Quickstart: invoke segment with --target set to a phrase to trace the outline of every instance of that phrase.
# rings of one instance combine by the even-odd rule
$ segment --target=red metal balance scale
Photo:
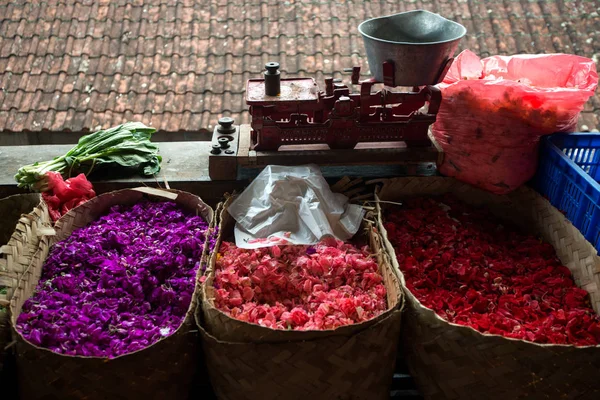
[[[428,128],[435,121],[441,100],[441,92],[434,86],[443,79],[450,66],[459,41],[466,32],[464,26],[427,11],[418,10],[364,21],[358,28],[363,37],[372,78],[359,82],[360,67],[352,68],[351,84],[359,86],[359,92],[353,92],[350,87],[332,78],[325,78],[325,90],[320,90],[313,78],[281,78],[278,63],[267,63],[263,79],[252,79],[247,82],[246,97],[252,119],[250,125],[235,126],[230,118],[221,119],[214,131],[209,167],[210,179],[237,179],[243,169],[258,169],[270,164],[293,165],[315,163],[324,166],[387,165],[411,165],[406,171],[418,164],[428,163],[428,168],[433,168],[439,155],[428,138]],[[374,85],[383,83],[384,88],[376,91]],[[400,88],[413,88],[404,91]]]
[[[373,86],[378,82],[373,78],[359,82],[360,66],[352,69],[352,84],[360,85],[359,93],[351,93],[349,87],[330,78],[325,78],[325,91],[320,91],[314,79],[306,78],[279,79],[278,63],[268,63],[264,79],[252,79],[247,82],[246,99],[252,118],[252,149],[264,151],[269,150],[274,151],[283,145],[314,144],[326,144],[332,149],[351,149],[361,142],[389,142],[404,141],[408,147],[431,145],[428,135],[428,127],[434,122],[441,100],[440,90],[431,85],[413,88],[411,92],[397,92],[385,87],[381,90],[372,93]],[[395,80],[393,62],[387,60],[383,65],[385,85],[392,86]],[[273,95],[267,95],[270,81],[281,89]],[[439,74],[444,75],[451,63],[451,58]]]

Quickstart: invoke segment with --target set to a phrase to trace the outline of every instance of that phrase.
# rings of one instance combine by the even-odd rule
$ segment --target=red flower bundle
[[[89,182],[84,174],[80,174],[75,177],[64,180],[61,174],[53,171],[46,172],[47,189],[42,192],[42,197],[47,204],[51,218],[55,222],[70,210],[86,202],[96,196],[95,192],[91,183]]]
[[[425,306],[433,310],[441,317],[450,322],[471,327],[481,332],[540,343],[584,345],[596,345],[600,343],[600,319],[591,306],[588,293],[575,285],[569,269],[561,264],[552,246],[499,221],[490,212],[467,205],[450,196],[439,200],[423,198],[407,200],[402,208],[396,208],[387,212],[385,227],[396,252],[399,265],[405,277],[408,289]]]
[[[250,250],[238,248],[233,243],[223,242],[217,259],[214,282],[216,307],[236,319],[275,329],[310,330],[326,330],[370,320],[387,310],[386,289],[374,257],[369,255],[367,245],[361,249],[337,240],[325,240],[314,246],[273,246]]]

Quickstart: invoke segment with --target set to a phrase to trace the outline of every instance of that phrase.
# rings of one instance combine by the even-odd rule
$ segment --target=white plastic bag
[[[305,166],[267,166],[246,189],[242,194],[233,201],[227,210],[236,221],[235,232],[236,246],[243,248],[254,248],[265,247],[277,244],[287,244],[308,245],[315,244],[325,237],[332,236],[340,240],[348,240],[357,232],[364,214],[362,207],[348,203],[348,198],[341,194],[333,193],[317,165]]]

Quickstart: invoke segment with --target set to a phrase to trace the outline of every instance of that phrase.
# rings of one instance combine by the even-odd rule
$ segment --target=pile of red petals
[[[214,283],[216,307],[236,319],[274,329],[295,330],[326,330],[370,320],[387,310],[386,289],[375,259],[370,255],[366,246],[360,250],[353,245],[330,239],[313,246],[273,246],[250,250],[238,248],[232,243],[222,242],[216,267]]]
[[[387,213],[385,226],[397,254],[397,258],[408,288],[423,305],[433,310],[441,317],[450,322],[471,327],[481,332],[546,344],[596,345],[600,343],[600,319],[591,306],[588,293],[575,285],[569,269],[561,264],[552,246],[507,224],[499,222],[490,212],[467,205],[450,196],[442,199],[413,199]]]
[[[90,199],[96,196],[95,192],[91,183],[89,182],[84,174],[80,174],[76,177],[70,178],[65,181],[60,173],[52,171],[46,173],[47,185],[47,190],[42,192],[42,197],[48,206],[50,216],[54,222],[67,213],[71,209],[76,207],[84,203]]]

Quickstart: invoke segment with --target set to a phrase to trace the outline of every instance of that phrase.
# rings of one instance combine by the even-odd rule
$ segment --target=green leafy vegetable
[[[81,172],[88,174],[96,168],[103,166],[118,166],[136,169],[143,175],[153,175],[160,171],[160,163],[163,159],[158,153],[158,146],[150,141],[151,136],[156,130],[139,122],[130,122],[108,129],[98,131],[80,138],[77,145],[70,150],[64,155],[45,162],[37,162],[20,168],[15,176],[19,187],[35,190],[42,190],[45,184],[45,174],[50,171],[57,171],[66,178]]]

